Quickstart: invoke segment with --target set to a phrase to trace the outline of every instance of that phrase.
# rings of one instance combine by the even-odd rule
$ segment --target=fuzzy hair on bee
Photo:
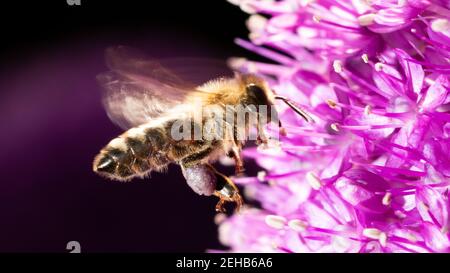
[[[252,114],[261,115],[255,106],[271,107],[271,111],[277,113],[273,107],[277,98],[264,80],[256,75],[235,73],[234,77],[213,79],[199,86],[186,82],[158,63],[128,48],[121,46],[110,48],[106,52],[107,67],[111,70],[98,76],[99,83],[103,88],[103,104],[110,119],[127,131],[109,142],[94,159],[93,170],[100,175],[113,180],[128,181],[136,177],[145,178],[153,171],[160,172],[166,170],[170,163],[179,164],[187,183],[198,195],[214,195],[220,198],[215,210],[224,211],[225,202],[235,202],[238,210],[243,203],[238,189],[228,177],[218,172],[211,164],[225,154],[235,159],[236,174],[242,174],[244,169],[240,151],[245,141],[238,132],[244,127],[246,132],[251,128],[256,128],[259,142],[268,143],[263,128],[271,119],[262,122],[258,119],[245,118],[242,124],[226,119],[229,108],[241,107]],[[191,129],[183,138],[178,138],[180,123]],[[238,113],[234,110],[230,113],[235,117]],[[307,115],[303,110],[297,108],[302,114]],[[202,111],[206,108],[215,111]]]

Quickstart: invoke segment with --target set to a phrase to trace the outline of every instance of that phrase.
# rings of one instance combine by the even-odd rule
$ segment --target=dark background
[[[213,222],[216,197],[198,197],[186,184],[177,166],[172,166],[167,174],[153,174],[151,179],[139,180],[124,184],[104,180],[91,171],[92,158],[111,139],[122,132],[107,117],[101,105],[99,89],[95,80],[96,75],[105,70],[103,52],[106,47],[119,44],[136,47],[155,57],[204,57],[224,60],[228,57],[250,55],[232,42],[235,37],[246,37],[245,21],[247,17],[239,8],[223,0],[196,1],[139,1],[81,0],[81,6],[68,6],[65,0],[43,1],[17,1],[1,4],[0,25],[1,44],[0,57],[0,171],[0,252],[64,252],[68,241],[79,240],[83,252],[168,252],[177,251],[202,252],[208,249],[223,249],[217,239],[217,227]],[[233,170],[223,169],[231,174]]]

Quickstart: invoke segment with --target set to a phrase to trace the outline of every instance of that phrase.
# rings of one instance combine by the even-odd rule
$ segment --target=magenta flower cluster
[[[254,177],[235,178],[235,182],[243,187],[246,198],[260,205],[248,206],[241,212],[220,221],[219,236],[222,243],[239,252],[450,252],[449,219],[450,153],[450,1],[440,0],[228,0],[250,14],[247,24],[250,31],[249,40],[237,39],[239,45],[266,58],[267,63],[238,58],[231,59],[230,64],[241,71],[255,73],[265,78],[276,93],[290,98],[310,113],[315,122],[307,123],[284,105],[277,104],[287,135],[267,147],[245,149],[244,156],[255,160],[264,170]],[[268,132],[275,131],[269,125]]]

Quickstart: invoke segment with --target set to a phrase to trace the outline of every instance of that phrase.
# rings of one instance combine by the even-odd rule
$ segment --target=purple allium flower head
[[[381,1],[287,0],[279,1],[247,0],[232,0],[250,15],[248,23],[250,41],[236,39],[237,44],[270,59],[267,63],[240,59],[230,59],[230,64],[241,71],[255,73],[265,78],[276,93],[290,98],[309,112],[316,122],[308,124],[283,105],[278,105],[281,121],[289,134],[265,148],[247,148],[243,156],[254,159],[264,170],[255,177],[236,178],[235,182],[243,187],[247,198],[259,202],[261,208],[249,208],[222,221],[219,228],[220,240],[234,251],[303,252],[450,252],[449,221],[450,151],[450,1],[441,0],[395,0]]]

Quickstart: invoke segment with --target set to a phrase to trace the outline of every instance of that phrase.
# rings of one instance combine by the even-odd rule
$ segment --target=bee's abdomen
[[[165,167],[170,161],[165,154],[165,129],[156,127],[154,128],[136,127],[129,130],[120,136],[114,139],[105,147],[101,151],[94,160],[93,168],[95,172],[112,179],[117,180],[128,180],[136,176],[143,176],[153,170],[159,170]]]

